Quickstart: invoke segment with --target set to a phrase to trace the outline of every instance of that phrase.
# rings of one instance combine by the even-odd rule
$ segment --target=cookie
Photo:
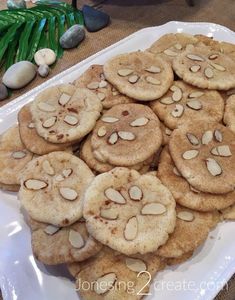
[[[103,66],[101,65],[92,65],[75,81],[75,85],[78,87],[83,88],[87,88],[94,92],[102,102],[104,109],[108,109],[118,104],[125,104],[134,102],[134,100],[124,95],[119,93],[116,88],[115,88],[107,81],[105,79],[103,72]]]
[[[140,163],[150,158],[159,148],[162,142],[162,134],[160,128],[160,123],[157,117],[149,107],[139,104],[124,104],[122,105],[116,105],[105,113],[97,123],[92,133],[91,144],[95,158],[101,162],[108,163],[113,165],[130,166]]]
[[[96,239],[102,243],[124,254],[129,255],[138,253],[142,254],[155,251],[158,247],[166,242],[169,234],[174,230],[175,222],[175,202],[170,192],[161,183],[156,177],[146,174],[141,176],[137,171],[124,168],[116,168],[111,171],[97,176],[88,188],[85,195],[84,204],[84,218],[86,219],[88,232]]]
[[[189,183],[193,187],[197,190],[207,193],[218,194],[224,194],[234,191],[235,185],[235,171],[234,167],[235,161],[235,134],[228,128],[220,124],[203,121],[195,123],[188,123],[173,131],[169,144],[170,153],[175,165],[181,174]]]
[[[196,121],[203,119],[210,121],[220,122],[223,118],[224,106],[224,100],[217,91],[202,90],[191,86],[181,81],[175,81],[168,92],[164,96],[157,100],[151,102],[150,106],[164,124],[171,129],[175,129],[181,124],[183,124],[192,120]]]
[[[70,144],[54,144],[47,141],[37,134],[34,123],[33,123],[30,109],[30,105],[25,105],[27,106],[22,107],[18,114],[18,118],[20,135],[22,141],[27,149],[33,153],[37,154],[38,155],[42,155],[47,154],[54,151],[59,151],[64,150],[70,146]]]
[[[170,33],[164,35],[154,42],[151,46],[147,51],[148,51],[158,56],[160,55],[162,57],[167,61],[172,64],[172,60],[181,53],[190,45],[192,45],[198,43],[198,39],[195,37],[191,35],[184,33]]]
[[[233,205],[221,211],[222,215],[222,218],[225,220],[235,220],[235,205]]]
[[[143,256],[135,255],[130,257],[117,253],[106,247],[104,247],[97,256],[81,263],[76,263],[69,265],[69,269],[72,274],[77,273],[75,274],[76,282],[76,288],[81,298],[89,300],[99,300],[103,299],[110,300],[116,300],[120,299],[133,300],[140,299],[144,296],[139,294],[139,290],[142,293],[148,293],[150,286],[150,282],[154,275],[165,267],[164,261],[154,254],[146,254]],[[84,288],[86,283],[91,288]]]
[[[119,92],[137,100],[144,101],[148,101],[157,99],[165,93],[171,85],[173,81],[173,73],[169,64],[162,59],[155,57],[152,53],[138,51],[119,55],[111,59],[104,64],[104,73],[107,80],[117,88]]]
[[[176,57],[173,61],[173,68],[177,75],[181,78],[186,82],[200,88],[211,89],[224,90],[228,90],[235,87],[235,60],[232,59],[229,54],[225,54],[217,51],[212,51],[210,47],[206,47],[195,46],[190,49],[185,51]]]
[[[235,94],[233,95],[231,95],[226,101],[224,116],[223,120],[225,124],[226,124],[229,129],[235,133]]]
[[[69,226],[61,228],[48,224],[38,222],[30,218],[29,224],[32,230],[32,235],[31,240],[33,253],[36,258],[41,262],[48,265],[52,265],[64,263],[68,263],[86,260],[90,257],[98,253],[101,249],[102,245],[92,238],[88,233],[84,221],[79,221]]]
[[[98,173],[102,173],[107,172],[111,170],[117,166],[115,166],[107,163],[103,163],[96,159],[94,156],[91,145],[91,135],[89,135],[82,145],[80,151],[80,158],[93,170]],[[134,169],[138,171],[142,174],[147,172],[148,171],[153,160],[153,156],[150,157],[150,158],[143,162],[129,167],[132,169]]]
[[[187,207],[193,210],[202,211],[206,212],[207,211],[220,210],[225,208],[235,203],[235,192],[231,192],[226,194],[216,194],[204,193],[197,190],[191,187],[187,181],[181,175],[175,166],[170,156],[168,148],[166,146],[161,154],[159,166],[157,175],[161,181],[171,192],[173,196],[177,203],[185,207]]]
[[[205,241],[211,229],[220,221],[218,212],[199,212],[182,207],[177,204],[176,209],[177,216],[175,230],[170,236],[166,243],[158,249],[157,254],[163,257],[168,258],[177,258],[182,256],[189,252],[193,251]]]
[[[20,183],[20,176],[22,171],[28,162],[32,160],[33,156],[33,153],[29,152],[25,147],[22,142],[20,138],[19,129],[17,125],[13,127],[9,128],[6,132],[1,135],[0,140],[0,185],[6,190],[13,191],[17,191]]]
[[[30,162],[26,167],[22,175],[21,182],[21,187],[19,193],[19,197],[23,206],[31,217],[37,221],[51,224],[57,226],[67,226],[79,220],[82,216],[83,197],[86,189],[94,177],[93,173],[85,163],[74,155],[64,152],[57,151],[37,158]]]
[[[68,84],[63,84],[46,89],[38,95],[32,103],[30,107],[34,124],[39,135],[51,143],[65,143],[78,141],[86,135],[93,129],[102,109],[102,105],[100,100],[94,93],[87,89],[83,88],[76,88],[75,86]]]
[[[192,251],[190,251],[178,257],[174,258],[166,258],[166,264],[169,266],[181,264],[185,262],[190,258],[192,257],[194,252]]]

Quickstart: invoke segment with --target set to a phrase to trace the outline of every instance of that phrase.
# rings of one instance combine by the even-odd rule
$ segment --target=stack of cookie
[[[65,264],[76,281],[76,286],[82,299],[141,299],[143,293],[148,293],[150,279],[167,265],[179,264],[190,258],[198,246],[202,245],[211,230],[223,219],[235,220],[235,171],[233,167],[235,160],[235,46],[227,43],[220,43],[200,35],[169,34],[162,37],[147,50],[118,55],[102,65],[93,65],[72,84],[64,84],[49,88],[38,95],[33,102],[23,107],[18,114],[19,125],[9,129],[0,139],[0,188],[15,191],[20,187],[19,198],[26,212],[27,220],[32,232],[32,247],[34,255],[40,261],[48,265]]]

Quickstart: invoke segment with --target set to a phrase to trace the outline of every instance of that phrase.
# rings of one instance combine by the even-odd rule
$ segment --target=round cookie
[[[54,265],[64,263],[68,263],[85,260],[92,256],[96,254],[101,250],[102,246],[99,242],[95,241],[88,233],[84,221],[79,221],[69,226],[61,228],[48,224],[38,222],[30,218],[29,222],[32,232],[31,240],[33,253],[36,258],[41,262],[50,265]]]
[[[51,143],[64,143],[78,141],[92,130],[95,125],[96,121],[99,117],[102,110],[102,105],[100,100],[94,93],[87,89],[83,88],[76,88],[75,86],[68,84],[63,84],[46,89],[37,96],[30,106],[33,120],[38,134]]]
[[[148,51],[158,56],[160,55],[162,57],[167,61],[172,64],[172,60],[181,53],[190,45],[190,46],[194,44],[198,43],[198,39],[195,37],[191,35],[184,33],[170,33],[164,35],[154,42],[151,46],[147,51]]]
[[[101,65],[91,65],[75,82],[75,86],[82,88],[87,88],[94,92],[102,102],[104,109],[108,109],[118,104],[123,104],[130,103],[134,102],[134,100],[124,95],[119,93],[107,80],[106,82],[103,72],[103,66]]]
[[[74,155],[64,152],[57,151],[37,158],[30,162],[26,167],[22,175],[21,182],[21,187],[19,193],[19,197],[23,206],[31,217],[35,220],[57,226],[67,226],[79,220],[82,216],[82,209],[84,193],[87,187],[93,179],[94,175],[85,163]]]
[[[235,87],[235,60],[232,59],[229,54],[225,54],[217,51],[212,51],[210,47],[206,47],[195,46],[179,55],[173,60],[173,68],[177,75],[181,78],[187,83],[191,84],[200,88],[214,89],[221,90],[228,90]]]
[[[224,116],[223,120],[225,124],[226,124],[229,129],[235,133],[235,95],[231,95],[226,101]]]
[[[235,204],[221,211],[222,215],[222,218],[225,220],[235,220]]]
[[[113,251],[105,247],[99,252],[97,256],[81,263],[76,263],[69,265],[69,269],[76,279],[76,287],[78,292],[82,299],[103,300],[101,299],[110,300],[117,300],[119,299],[132,300],[140,299],[144,296],[139,293],[140,289],[142,293],[148,293],[150,286],[150,280],[153,279],[157,272],[161,271],[165,266],[164,261],[155,254],[146,254],[143,256],[136,255],[129,257]],[[84,283],[89,283],[91,288],[87,289],[82,288]]]
[[[193,187],[197,190],[207,193],[222,194],[228,193],[234,191],[235,185],[235,171],[234,167],[235,161],[235,136],[233,132],[226,127],[220,124],[203,121],[199,121],[196,123],[188,123],[173,131],[169,144],[170,153],[175,165],[181,174],[189,183]]]
[[[175,81],[168,92],[161,98],[155,101],[151,102],[150,106],[164,124],[171,129],[175,129],[180,125],[193,120],[197,123],[197,120],[204,119],[210,121],[220,122],[223,118],[224,106],[224,100],[217,91],[202,90],[191,86],[181,81]]]
[[[124,254],[129,255],[138,253],[142,254],[155,251],[158,247],[166,242],[169,234],[174,230],[175,222],[175,202],[170,192],[161,183],[156,177],[146,174],[141,176],[137,171],[124,168],[116,168],[111,171],[97,176],[88,188],[85,195],[84,204],[84,218],[86,219],[88,232],[96,239],[102,243]]]
[[[41,155],[47,154],[54,151],[58,151],[65,150],[68,146],[69,148],[69,144],[54,144],[47,141],[45,139],[38,135],[33,122],[31,113],[30,109],[30,105],[24,105],[26,106],[22,107],[18,114],[18,118],[19,126],[20,136],[26,148],[30,151],[36,154]]]
[[[22,171],[25,167],[27,163],[33,159],[33,154],[26,149],[21,140],[19,132],[19,126],[15,126],[10,128],[0,136],[0,184],[5,190],[13,191],[17,190],[20,183],[20,178]]]
[[[102,162],[114,165],[131,166],[142,162],[150,158],[158,150],[161,145],[162,139],[162,134],[160,128],[160,123],[157,117],[149,107],[139,104],[124,104],[122,105],[117,105],[107,111],[97,123],[92,133],[91,144],[95,158]]]
[[[170,236],[166,243],[158,249],[157,254],[162,257],[167,258],[177,258],[189,252],[193,251],[205,241],[211,229],[216,226],[219,221],[219,216],[218,212],[199,212],[188,209],[177,205],[176,210],[177,216],[175,230]]]
[[[142,101],[148,101],[157,99],[165,93],[173,82],[173,73],[169,64],[162,59],[155,57],[152,53],[138,51],[119,55],[111,59],[104,64],[104,72],[106,79],[114,85],[118,90],[120,92],[134,99]]]
[[[160,161],[157,174],[162,183],[170,190],[173,196],[177,203],[185,207],[187,207],[193,210],[202,211],[206,212],[207,211],[220,210],[225,208],[235,203],[235,192],[232,192],[220,195],[221,194],[216,194],[204,193],[197,190],[191,187],[187,181],[187,180],[182,177],[177,169],[174,164],[170,156],[168,148],[164,148],[161,154]]]

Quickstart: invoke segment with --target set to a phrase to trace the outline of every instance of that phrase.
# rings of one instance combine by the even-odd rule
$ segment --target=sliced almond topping
[[[179,54],[175,52],[170,49],[167,49],[162,52],[168,56],[173,56],[174,57],[178,55]]]
[[[103,80],[105,80],[105,77],[103,73],[100,74],[100,79]]]
[[[195,61],[203,61],[205,60],[201,57],[197,55],[192,54],[188,54],[186,55],[187,57],[188,58]]]
[[[210,62],[210,65],[215,69],[222,72],[226,70],[226,68],[221,65],[220,65],[216,63]]]
[[[127,76],[133,73],[134,71],[130,69],[119,69],[117,73],[119,73],[117,74],[123,77]]]
[[[138,273],[142,271],[146,271],[147,270],[147,266],[146,266],[145,262],[141,261],[143,260],[127,257],[125,261],[126,262],[126,266],[131,270]]]
[[[160,215],[166,212],[167,209],[166,208],[163,204],[159,203],[149,203],[147,204],[142,208],[141,213],[144,215]]]
[[[177,50],[181,50],[183,48],[181,44],[180,43],[176,43],[174,46]]]
[[[146,125],[149,121],[149,119],[145,117],[141,117],[137,119],[136,119],[130,123],[130,126],[136,127],[140,127]]]
[[[72,201],[76,199],[78,197],[78,193],[73,189],[66,187],[61,187],[59,190],[59,191],[61,195],[64,199]]]
[[[53,126],[56,122],[57,121],[57,117],[53,116],[54,117],[51,117],[44,121],[42,125],[44,128],[49,128]]]
[[[179,118],[183,115],[184,109],[183,105],[179,104],[176,104],[174,109],[172,110],[171,115],[176,118]]]
[[[66,115],[64,118],[64,122],[65,122],[70,125],[72,126],[76,126],[74,125],[78,124],[78,120],[75,116],[71,115]]]
[[[192,145],[199,145],[199,143],[200,143],[198,138],[194,135],[190,133],[187,133],[186,135],[189,141]]]
[[[197,157],[198,153],[199,155],[199,151],[197,150],[187,150],[189,151],[185,151],[182,156],[183,156],[184,159],[189,160],[194,158]]]
[[[177,176],[181,177],[181,175],[177,168],[175,166],[173,169],[173,173]]]
[[[158,67],[154,66],[150,66],[150,67],[145,69],[145,71],[152,73],[160,73],[161,71],[162,70]]]
[[[124,232],[124,236],[126,239],[126,240],[130,241],[135,239],[137,235],[138,231],[138,222],[136,217],[133,217],[129,219],[126,225]]]
[[[131,186],[129,189],[129,195],[132,200],[138,201],[142,199],[143,195],[143,193],[141,189],[137,186]]]
[[[119,204],[124,204],[126,203],[126,199],[124,198],[120,192],[112,188],[109,188],[105,190],[104,193],[107,198],[112,201]]]
[[[84,240],[80,233],[72,229],[70,229],[69,234],[69,241],[72,246],[79,249],[83,247],[85,244]]]
[[[174,103],[173,99],[171,97],[167,97],[162,99],[161,98],[160,103],[167,105]]]
[[[194,216],[193,213],[186,211],[181,211],[177,213],[177,218],[178,218],[184,221],[190,222],[194,220]]]
[[[103,122],[110,123],[114,123],[118,121],[119,121],[119,119],[115,117],[104,116],[106,117],[102,117],[101,119]]]
[[[56,110],[55,107],[47,103],[43,102],[39,102],[37,105],[38,107],[41,111],[50,112],[54,112]]]
[[[65,105],[70,101],[71,97],[70,95],[63,93],[60,97],[58,101],[59,104],[63,106]]]
[[[212,148],[210,152],[214,155],[219,156],[219,153],[217,147],[213,147],[215,148]]]
[[[102,101],[106,98],[106,95],[104,93],[98,92],[100,93],[97,93],[98,98]]]
[[[100,216],[103,218],[110,220],[116,220],[118,217],[118,211],[117,213],[116,209],[115,209],[109,208],[111,209],[102,209],[100,213]]]
[[[28,128],[32,129],[35,128],[35,124],[32,122],[28,124]]]
[[[220,145],[222,146],[218,146],[217,149],[220,156],[227,157],[232,155],[231,150],[230,152],[230,147],[227,145]]]
[[[48,225],[44,230],[44,232],[48,234],[48,235],[52,235],[59,231],[60,229],[61,228],[53,225]]]
[[[199,100],[193,99],[194,100],[190,100],[185,104],[190,108],[195,110],[199,110],[202,109],[202,104]]]
[[[195,193],[199,193],[201,192],[190,185],[189,186],[192,192],[193,191]]]
[[[29,179],[25,181],[24,184],[27,189],[34,190],[38,190],[46,188],[49,185],[44,181],[36,179]]]
[[[201,68],[201,66],[199,65],[194,65],[190,67],[190,71],[194,73],[198,72]]]
[[[128,80],[129,82],[133,84],[137,82],[139,80],[139,76],[137,75],[133,75],[129,77]]]
[[[160,85],[161,83],[159,80],[151,76],[147,76],[146,79],[147,82],[154,85]]]
[[[74,171],[70,168],[68,169],[64,169],[62,172],[62,173],[64,177],[64,178],[68,178],[73,172]]]
[[[188,95],[189,98],[198,98],[202,96],[203,94],[204,96],[204,92],[196,91],[197,92],[193,92]]]
[[[119,95],[120,93],[117,91],[112,91],[112,95],[115,96]]]
[[[176,102],[177,102],[181,100],[183,95],[182,90],[179,88],[178,88],[173,92],[172,97],[172,99]]]
[[[104,294],[110,290],[114,284],[117,279],[117,277],[115,273],[110,273],[106,274],[96,280],[96,284],[94,286],[94,290],[96,294],[100,295]]]
[[[107,87],[108,83],[106,82],[108,81],[102,80],[101,81],[99,84],[99,88],[103,88]]]
[[[178,86],[174,85],[173,84],[170,88],[171,91],[173,92],[178,90],[180,88]]]
[[[209,54],[209,59],[212,60],[216,59],[217,57],[218,59],[218,55],[216,54],[211,54],[210,56]]]
[[[20,159],[24,158],[27,154],[23,151],[15,151],[12,153],[12,157],[16,159]]]
[[[206,160],[206,164],[207,168],[211,175],[216,176],[220,175],[221,173],[222,175],[222,170],[220,166],[217,161],[211,158],[207,158]]]
[[[108,139],[108,143],[112,145],[116,144],[116,143],[118,140],[118,136],[116,132],[112,133]]]
[[[170,129],[166,127],[165,130],[165,134],[169,136],[171,135],[172,131],[171,129],[170,131]]]
[[[44,160],[46,161],[43,161],[42,166],[43,170],[46,174],[51,175],[51,176],[55,174],[54,170],[51,165],[49,161],[48,160]]]
[[[207,67],[204,71],[205,76],[206,76],[208,79],[213,78],[214,74],[213,70],[209,67]]]
[[[61,175],[57,175],[55,178],[56,181],[59,182],[63,181],[65,178],[60,174]]]
[[[88,84],[87,87],[89,89],[94,90],[98,88],[99,88],[99,82],[92,82]]]
[[[223,141],[223,136],[220,130],[216,129],[214,132],[214,137],[216,141],[221,142]]]
[[[101,126],[98,130],[97,135],[100,137],[102,137],[106,135],[107,131],[105,126]]]
[[[124,131],[120,131],[119,130],[118,135],[121,139],[131,141],[135,139],[136,137],[132,132]]]
[[[211,142],[213,138],[213,134],[211,130],[209,130],[205,132],[202,136],[202,143],[203,145],[207,145]]]

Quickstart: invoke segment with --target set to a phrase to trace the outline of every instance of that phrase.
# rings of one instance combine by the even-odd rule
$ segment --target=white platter
[[[32,252],[30,242],[30,233],[24,221],[16,194],[0,191],[0,285],[4,300],[62,300],[66,299],[73,300],[79,299],[72,282],[69,278],[68,274],[63,267],[47,267],[35,261]],[[234,232],[235,226],[234,222],[220,224],[210,235],[204,245],[198,249],[192,258],[180,266],[168,268],[158,274],[152,286],[151,293],[146,299],[171,300],[206,300],[213,299],[218,292],[235,271],[235,249]],[[213,36],[217,39],[235,43],[235,33],[222,26],[209,23],[192,23],[170,22],[165,25],[143,29],[81,62],[13,101],[0,109],[0,133],[4,132],[7,128],[12,126],[17,121],[17,112],[23,105],[33,100],[37,93],[49,86],[57,84],[71,82],[76,78],[92,64],[102,64],[109,58],[117,54],[147,48],[158,38],[164,34],[172,32],[183,32]]]

